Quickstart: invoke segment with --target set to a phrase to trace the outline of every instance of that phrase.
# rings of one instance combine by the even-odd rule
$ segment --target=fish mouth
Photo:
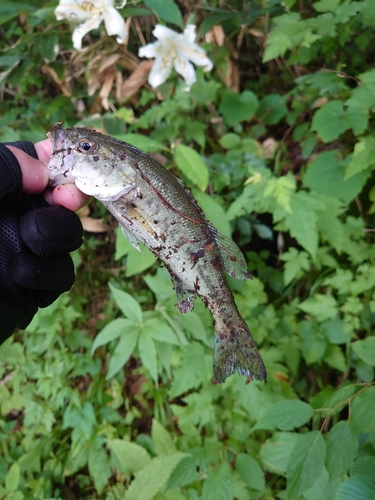
[[[52,143],[52,151],[51,156],[56,154],[62,150],[63,150],[64,142],[64,131],[62,127],[62,122],[60,121],[54,124],[50,132],[48,132],[47,136],[51,139]]]
[[[47,165],[50,171],[50,177],[49,184],[52,188],[62,184],[73,183],[74,185],[75,181],[71,173],[74,163],[74,158],[70,153],[69,148],[66,148],[65,139],[65,132],[62,127],[62,122],[60,121],[55,124],[47,135],[52,142],[52,149],[50,159]]]

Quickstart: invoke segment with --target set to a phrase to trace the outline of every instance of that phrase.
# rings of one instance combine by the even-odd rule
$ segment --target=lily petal
[[[174,63],[174,67],[177,72],[183,77],[187,85],[187,90],[189,90],[193,83],[195,83],[196,79],[196,75],[194,67],[186,58],[179,58],[179,57],[175,59]]]
[[[139,48],[138,55],[140,57],[155,58],[160,52],[160,42],[154,42],[156,43],[151,43]]]
[[[173,41],[177,40],[180,35],[180,34],[173,30],[162,25],[158,24],[157,24],[152,32],[155,37],[159,40],[171,39]]]
[[[197,26],[189,24],[191,25],[187,25],[184,31],[182,36],[187,43],[194,43],[196,38],[196,27]]]
[[[180,58],[184,58],[190,60],[194,65],[199,66],[204,66],[203,71],[209,71],[212,69],[213,65],[212,61],[208,57],[204,49],[196,44],[186,44],[184,45],[179,45],[178,49],[178,53]]]
[[[148,81],[151,86],[155,88],[159,86],[167,80],[171,73],[173,64],[173,58],[163,57],[157,57],[154,62],[152,69],[148,77]]]
[[[112,6],[106,8],[106,10],[102,13],[104,20],[106,30],[108,35],[118,35],[116,39],[117,43],[122,43],[126,40],[128,36],[128,32],[123,18],[116,9]]]
[[[100,14],[95,14],[97,15],[92,16],[84,23],[79,25],[74,31],[72,36],[73,46],[76,50],[82,50],[82,40],[85,35],[90,31],[94,29],[98,28],[101,22],[101,18]]]
[[[66,19],[73,22],[84,22],[92,16],[78,5],[76,1],[72,0],[65,0],[60,2],[60,3],[55,10],[54,13],[57,20],[61,20]]]

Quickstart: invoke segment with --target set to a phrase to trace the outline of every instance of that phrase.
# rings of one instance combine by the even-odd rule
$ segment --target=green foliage
[[[76,286],[47,309],[41,309],[25,332],[18,332],[0,347],[0,498],[19,500],[26,499],[94,498],[113,500],[237,500],[283,498],[299,500],[345,500],[374,498],[375,436],[375,332],[374,150],[375,72],[372,67],[375,17],[371,0],[323,0],[312,3],[284,2],[234,2],[228,7],[215,1],[199,7],[163,0],[134,3],[119,11],[126,17],[137,16],[126,51],[112,39],[90,31],[84,53],[71,53],[71,28],[55,20],[53,13],[56,4],[35,0],[25,3],[3,1],[0,7],[0,140],[42,140],[55,121],[99,128],[152,154],[186,183],[213,224],[242,247],[253,281],[229,280],[238,305],[260,349],[268,371],[268,384],[244,383],[243,377],[231,376],[224,385],[212,385],[212,318],[199,299],[190,314],[180,315],[168,272],[144,246],[139,253],[124,237],[100,204],[90,202],[91,217],[104,217],[112,230],[103,234],[86,234],[84,247],[73,256],[78,270]],[[126,83],[136,65],[136,55],[142,43],[152,41],[151,30],[157,20],[183,29],[187,23],[196,22],[215,67],[207,74],[197,69],[197,80],[188,93],[175,74],[157,90],[144,86],[125,99],[119,98],[120,83]],[[106,94],[111,77],[117,86]]]

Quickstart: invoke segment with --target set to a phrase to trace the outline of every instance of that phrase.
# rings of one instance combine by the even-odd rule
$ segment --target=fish
[[[52,140],[52,151],[48,166],[50,173],[50,186],[55,187],[62,184],[73,183],[84,193],[99,200],[117,220],[125,236],[138,251],[139,241],[143,243],[162,261],[169,272],[178,302],[177,307],[181,313],[188,313],[193,309],[195,297],[199,296],[212,315],[214,323],[213,361],[213,383],[222,383],[235,372],[247,377],[246,384],[253,379],[266,381],[267,375],[265,366],[249,329],[239,312],[224,273],[234,278],[245,280],[250,278],[244,256],[234,242],[215,228],[208,220],[190,191],[181,180],[146,153],[128,143],[87,128],[73,127],[64,129],[59,121],[47,135]]]

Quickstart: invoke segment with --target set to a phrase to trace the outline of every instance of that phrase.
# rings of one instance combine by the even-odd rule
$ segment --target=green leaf
[[[264,467],[270,471],[279,474],[286,475],[287,465],[293,449],[297,441],[300,437],[300,435],[296,433],[286,432],[275,432],[271,438],[267,439],[260,449],[260,456]]]
[[[375,404],[375,386],[370,386],[361,391],[353,400],[351,407],[349,422],[353,433],[361,434],[367,432],[371,432],[375,431],[375,414],[374,410]]]
[[[256,95],[250,91],[246,90],[241,93],[237,94],[232,91],[226,91],[221,101],[219,108],[219,112],[223,115],[224,119],[229,126],[232,126],[243,121],[250,121],[255,114],[258,108],[258,101]]]
[[[337,303],[334,297],[330,295],[316,294],[314,296],[307,299],[298,305],[298,308],[311,315],[315,317],[319,322],[331,319],[337,317]]]
[[[205,163],[197,152],[191,148],[182,144],[178,144],[175,148],[174,152],[175,156],[175,160],[178,167],[185,176],[202,191],[205,191],[208,185],[209,175],[208,169]]]
[[[145,152],[149,153],[161,151],[166,149],[165,145],[147,136],[133,133],[115,135],[116,138],[123,141],[128,143]]]
[[[151,318],[146,320],[143,326],[143,332],[145,332],[155,340],[162,342],[165,342],[170,344],[179,345],[179,342],[176,335],[173,330],[169,327],[167,323],[156,318]]]
[[[17,462],[14,462],[10,467],[7,473],[5,481],[5,490],[7,493],[16,492],[18,488],[20,480],[20,468]]]
[[[241,478],[250,488],[261,491],[264,489],[265,484],[264,475],[259,463],[251,456],[243,453],[239,453],[236,458],[236,468]]]
[[[373,500],[375,497],[375,481],[371,479],[373,478],[361,476],[357,476],[346,479],[339,487],[336,495],[335,500]]]
[[[90,475],[94,482],[95,488],[99,494],[105,487],[112,473],[109,462],[108,455],[104,449],[103,444],[97,437],[89,448],[88,459],[88,467]]]
[[[225,149],[231,149],[239,146],[241,140],[240,136],[234,133],[227,133],[229,134],[224,134],[219,140],[219,144]]]
[[[348,421],[340,421],[332,427],[327,437],[326,443],[327,447],[326,462],[327,469],[330,475],[331,481],[347,473],[347,472],[352,465],[357,454],[358,442],[357,438],[351,432]]]
[[[155,382],[157,382],[158,378],[157,363],[157,356],[156,349],[154,341],[151,336],[147,331],[143,330],[142,331],[139,338],[138,345],[139,352],[142,362],[145,367],[149,372]]]
[[[108,366],[108,372],[107,370],[106,380],[111,379],[126,363],[133,352],[137,342],[140,332],[140,327],[137,325],[132,325],[122,336],[114,351],[113,355],[111,357]]]
[[[324,361],[330,366],[344,373],[347,367],[346,359],[340,347],[336,345],[328,345],[326,349],[324,357]]]
[[[285,216],[285,222],[292,236],[315,258],[318,244],[317,219],[314,200],[305,192],[300,191],[292,194],[290,202],[291,206],[291,213],[287,213]]]
[[[119,439],[109,439],[107,442],[112,453],[114,454],[121,465],[121,471],[124,473],[129,473],[136,474],[151,463],[151,458],[147,451],[141,446],[135,443]]]
[[[284,283],[286,286],[292,282],[296,278],[301,277],[304,273],[304,271],[308,271],[310,268],[309,255],[304,251],[299,252],[296,248],[292,247],[288,251],[282,254],[281,259],[285,262],[284,269]]]
[[[231,483],[229,467],[225,462],[217,467],[210,469],[205,480],[203,484],[202,495],[202,500],[233,500],[232,488]]]
[[[360,359],[371,366],[375,366],[375,337],[367,337],[367,338],[351,343],[351,347]]]
[[[153,444],[155,451],[158,456],[167,456],[172,454],[177,451],[170,434],[168,432],[157,420],[153,419],[152,423],[151,434]]]
[[[125,274],[127,278],[141,273],[152,266],[157,260],[157,258],[144,244],[140,243],[139,246],[141,251],[140,252],[131,245],[127,253],[126,272]]]
[[[110,342],[116,338],[122,336],[130,328],[134,327],[134,323],[132,320],[123,318],[116,318],[109,323],[99,332],[94,341],[91,350],[91,355],[99,347],[104,345]]]
[[[314,115],[312,122],[312,130],[315,130],[324,142],[330,142],[336,139],[348,128],[343,119],[344,113],[343,105],[342,101],[330,101],[317,110]]]
[[[308,404],[302,401],[296,400],[284,400],[276,403],[263,413],[257,423],[252,429],[252,431],[258,429],[270,429],[291,430],[301,426],[308,422],[313,417],[313,408]]]
[[[297,499],[315,483],[317,477],[321,474],[324,464],[326,449],[324,438],[319,431],[311,431],[301,436],[294,447],[288,462],[287,473],[288,498],[291,500]]]
[[[318,330],[315,322],[311,321],[302,321],[298,323],[297,328],[298,333],[302,336],[302,353],[305,360],[307,364],[310,364],[321,361],[325,353],[327,345],[327,341],[324,337]]]
[[[182,28],[183,24],[182,20],[182,16],[179,8],[173,0],[145,0],[144,2],[146,6],[153,10],[159,18],[165,21],[165,22],[174,24]]]
[[[269,94],[260,101],[259,107],[257,111],[257,115],[264,125],[274,125],[278,123],[286,114],[288,110],[285,104],[285,97],[277,94]]]
[[[375,138],[370,136],[363,139],[356,143],[354,147],[354,151],[351,160],[347,166],[347,169],[345,175],[345,180],[349,179],[359,172],[366,170],[370,168],[374,168],[375,164]]]
[[[115,287],[109,283],[109,286],[115,301],[125,316],[132,320],[136,323],[142,324],[143,318],[142,310],[137,301],[129,294]]]
[[[139,472],[131,483],[125,495],[124,500],[151,500],[158,492],[162,491],[173,471],[178,464],[186,455],[186,454],[178,452],[166,457],[159,457],[155,458]]]
[[[303,180],[305,186],[319,193],[330,196],[334,196],[346,202],[352,201],[361,190],[367,178],[368,174],[366,170],[355,174],[347,181],[346,176],[348,159],[342,160],[338,151],[327,151],[317,155],[309,165]]]
[[[192,191],[195,198],[205,214],[207,218],[213,225],[217,229],[227,236],[231,238],[231,228],[226,216],[226,213],[222,205],[212,196],[206,193],[193,189]]]

